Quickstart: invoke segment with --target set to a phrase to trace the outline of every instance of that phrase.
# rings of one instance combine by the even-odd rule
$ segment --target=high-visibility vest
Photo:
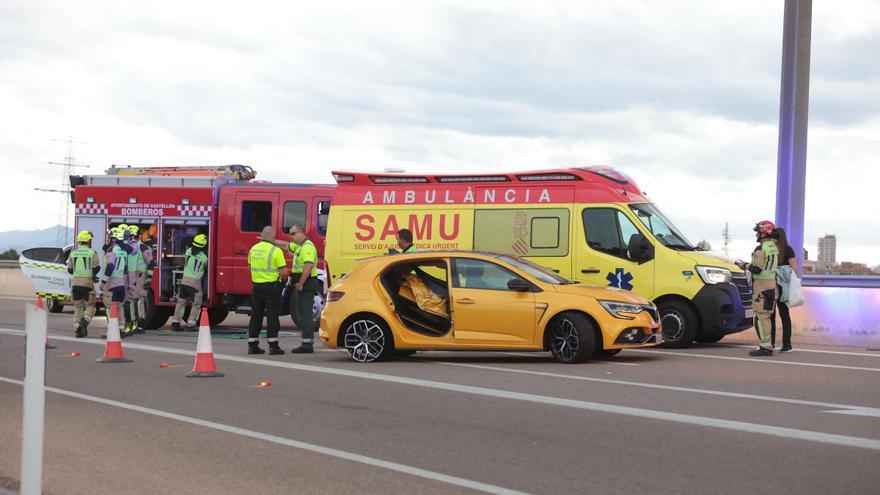
[[[119,246],[118,244],[114,244],[111,252],[115,258],[115,263],[113,271],[111,274],[111,277],[116,278],[120,278],[124,276],[126,268],[126,264],[128,256],[124,249]]]
[[[286,265],[283,255],[277,246],[267,241],[261,241],[253,246],[250,250],[248,256],[248,262],[250,266],[252,282],[257,283],[270,283],[279,280],[280,276],[280,269]]]
[[[69,254],[73,261],[73,278],[86,278],[90,279],[94,277],[93,266],[93,262],[96,252],[92,249],[88,247],[80,247]]]
[[[297,249],[294,254],[292,271],[295,273],[303,273],[305,263],[312,263],[312,268],[310,274],[311,277],[317,277],[319,273],[316,266],[317,264],[317,250],[314,244],[310,240],[306,239]]]
[[[129,271],[132,272],[136,271],[145,272],[147,268],[146,263],[141,248],[142,243],[138,241],[132,245],[134,251],[128,255],[127,260]]]
[[[186,278],[200,280],[203,276],[207,267],[208,257],[202,250],[193,255],[191,247],[186,249],[185,256],[185,263],[183,277]]]
[[[756,280],[773,280],[776,276],[776,270],[778,266],[778,258],[779,252],[775,242],[767,240],[761,243],[760,249],[763,253],[763,263],[760,267],[762,268],[762,272],[753,274],[753,278]]]

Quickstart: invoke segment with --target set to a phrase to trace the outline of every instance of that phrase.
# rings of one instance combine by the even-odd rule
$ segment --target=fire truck
[[[280,240],[289,240],[287,233],[292,223],[303,225],[307,235],[315,244],[322,260],[331,197],[336,185],[275,183],[256,179],[256,172],[250,167],[242,165],[203,167],[112,167],[103,175],[71,176],[72,200],[75,205],[75,231],[88,230],[94,234],[93,247],[98,251],[106,242],[108,228],[119,224],[138,225],[143,241],[152,249],[156,266],[152,271],[146,305],[145,327],[151,330],[163,326],[172,314],[179,281],[182,274],[185,251],[196,234],[208,235],[209,267],[206,274],[206,306],[212,325],[221,323],[231,311],[247,313],[250,309],[251,280],[246,256],[265,226],[275,226]],[[285,253],[290,267],[290,254]],[[285,315],[289,304],[284,304]]]

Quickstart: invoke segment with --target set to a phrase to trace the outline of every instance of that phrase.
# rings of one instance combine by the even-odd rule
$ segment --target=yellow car
[[[408,355],[418,350],[488,350],[549,351],[558,362],[578,363],[597,355],[614,355],[622,349],[649,347],[660,343],[661,335],[656,306],[645,298],[624,290],[579,284],[523,259],[509,255],[480,252],[451,251],[396,254],[364,259],[357,262],[353,270],[330,289],[320,322],[320,338],[330,348],[346,348],[356,362],[370,362],[396,355]]]

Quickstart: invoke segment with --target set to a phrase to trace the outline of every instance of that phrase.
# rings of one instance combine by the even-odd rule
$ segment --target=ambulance
[[[275,226],[280,240],[289,240],[288,230],[293,223],[301,224],[322,255],[331,197],[335,184],[288,184],[256,179],[256,172],[245,164],[195,167],[112,167],[102,175],[71,176],[71,198],[75,206],[75,231],[90,230],[94,236],[92,247],[99,252],[107,240],[107,229],[120,224],[139,226],[140,239],[152,249],[156,266],[148,275],[145,328],[154,329],[163,326],[171,315],[183,269],[185,251],[197,234],[205,234],[208,238],[209,265],[206,274],[204,303],[213,326],[222,322],[230,311],[245,313],[250,312],[251,277],[246,255],[265,226]],[[34,281],[37,292],[50,299],[50,309],[59,311],[69,300],[71,279],[65,268],[71,247],[63,248],[34,248],[23,252],[21,263],[23,272]],[[324,302],[316,299],[316,319]],[[282,305],[282,314],[287,314],[289,304]],[[288,267],[291,263],[290,254],[286,254]],[[104,259],[100,256],[103,274]]]
[[[750,328],[753,322],[752,293],[749,278],[726,257],[702,251],[691,243],[627,175],[607,166],[524,172],[463,175],[443,175],[334,171],[337,187],[330,212],[325,257],[331,285],[351,270],[356,259],[385,254],[396,247],[396,231],[405,228],[411,230],[418,250],[475,250],[522,256],[567,278],[587,284],[628,290],[654,301],[659,308],[666,346],[683,348],[694,342],[716,342],[729,334]]]

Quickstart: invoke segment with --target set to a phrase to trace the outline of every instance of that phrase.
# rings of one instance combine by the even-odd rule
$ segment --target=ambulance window
[[[328,200],[323,201],[319,201],[317,204],[317,227],[318,231],[321,236],[326,236],[327,227],[328,223],[330,207],[331,202]]]
[[[299,201],[289,201],[284,203],[283,228],[285,233],[289,232],[290,228],[293,224],[299,225],[302,229],[306,230],[306,203]]]
[[[272,203],[261,201],[242,201],[241,228],[242,232],[261,232],[264,227],[272,224]]]
[[[531,219],[530,240],[530,247],[538,249],[553,249],[559,247],[559,227],[560,223],[559,218],[553,217],[534,217]]]
[[[632,259],[628,253],[628,242],[632,235],[640,233],[628,217],[618,210],[609,208],[588,208],[583,211],[583,218],[586,238],[588,246],[597,251],[626,259]]]

